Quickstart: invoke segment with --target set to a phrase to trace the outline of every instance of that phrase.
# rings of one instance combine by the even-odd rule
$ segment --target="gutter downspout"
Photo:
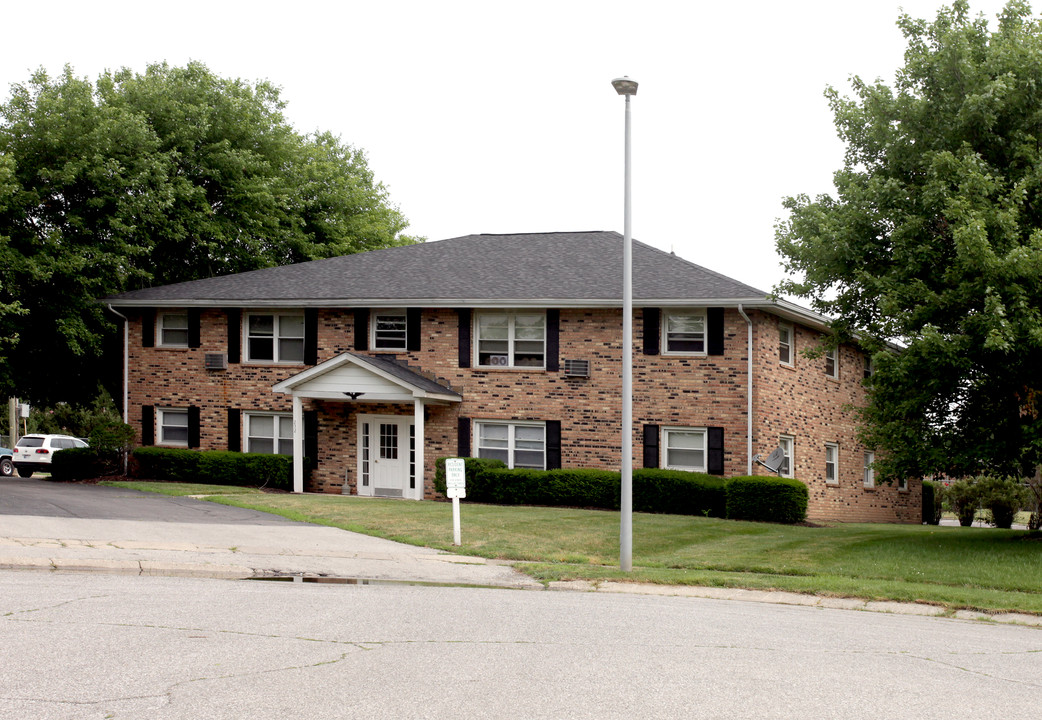
[[[741,303],[738,304],[738,312],[747,323],[747,470],[746,475],[752,475],[752,469],[753,439],[752,435],[753,419],[753,398],[752,394],[753,384],[753,325],[751,320],[745,312]]]
[[[128,407],[129,383],[128,372],[129,362],[128,358],[129,354],[129,319],[114,309],[111,304],[106,305],[110,311],[123,319],[124,323],[123,354],[123,422],[128,424]]]
[[[123,319],[124,331],[123,336],[123,420],[124,424],[128,424],[129,412],[128,401],[129,403],[129,319],[114,309],[110,303],[106,306],[113,313]],[[123,452],[123,471],[125,477],[128,470],[128,453]]]

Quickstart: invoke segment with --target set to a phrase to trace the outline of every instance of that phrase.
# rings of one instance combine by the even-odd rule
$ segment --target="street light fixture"
[[[612,84],[619,95],[625,96],[624,224],[623,295],[623,323],[622,392],[623,396],[622,419],[620,526],[620,570],[627,572],[632,570],[632,344],[632,244],[631,221],[631,160],[630,99],[637,93],[638,82],[625,76],[614,80]]]

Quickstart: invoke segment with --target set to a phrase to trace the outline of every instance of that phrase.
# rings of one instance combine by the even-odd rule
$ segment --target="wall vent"
[[[590,377],[590,364],[589,360],[564,359],[563,364],[563,375],[566,377],[577,377],[586,378]]]
[[[225,353],[206,353],[204,356],[204,365],[206,370],[226,370],[228,365],[227,354]]]

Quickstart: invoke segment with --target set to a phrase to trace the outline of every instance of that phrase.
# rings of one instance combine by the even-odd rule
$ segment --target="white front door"
[[[410,419],[397,416],[360,416],[358,438],[359,443],[358,494],[380,497],[411,497],[415,493],[413,424]]]

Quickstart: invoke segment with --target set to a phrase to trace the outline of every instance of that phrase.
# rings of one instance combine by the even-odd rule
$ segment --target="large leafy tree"
[[[852,79],[854,98],[826,91],[839,133],[847,146],[844,167],[834,175],[836,196],[787,198],[789,217],[777,226],[777,243],[791,277],[778,290],[809,298],[816,309],[834,317],[838,340],[858,339],[873,354],[877,371],[870,383],[870,405],[863,410],[865,441],[879,449],[878,468],[891,477],[947,473],[958,477],[978,472],[1022,473],[1042,460],[1042,54],[1042,28],[1025,1],[1010,0],[992,32],[985,17],[971,15],[968,3],[958,0],[930,22],[902,16],[898,23],[907,40],[905,63],[892,86]],[[899,353],[887,350],[884,339],[905,345]]]
[[[408,223],[370,172],[364,153],[327,133],[299,134],[285,120],[278,89],[263,81],[255,84],[218,77],[201,63],[184,66],[152,65],[141,75],[126,69],[103,74],[95,83],[76,77],[69,67],[56,79],[39,70],[28,82],[13,86],[10,98],[0,106],[0,338],[19,339],[14,347],[0,345],[0,391],[41,402],[84,400],[96,391],[103,340],[115,325],[96,299],[128,289],[206,277],[414,242],[403,233]]]

